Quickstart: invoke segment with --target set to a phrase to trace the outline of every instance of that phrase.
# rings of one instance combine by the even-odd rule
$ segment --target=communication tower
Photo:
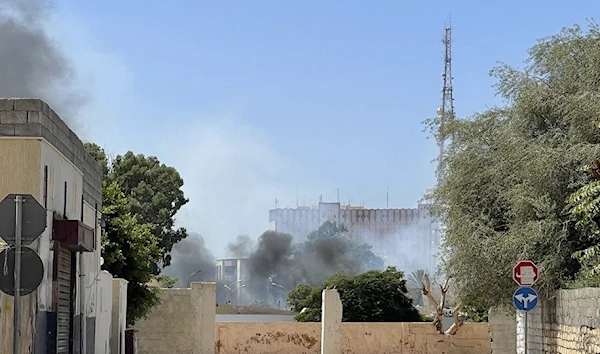
[[[444,46],[444,71],[442,74],[443,85],[442,90],[442,99],[441,106],[436,110],[439,118],[439,129],[442,133],[448,124],[454,119],[453,86],[452,65],[451,47],[452,41],[452,28],[449,22],[445,27],[442,42]],[[445,152],[445,139],[438,137],[439,156],[438,160],[438,164],[441,162]]]

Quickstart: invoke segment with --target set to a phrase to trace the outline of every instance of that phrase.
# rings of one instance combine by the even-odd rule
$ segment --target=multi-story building
[[[46,210],[46,230],[29,246],[39,254],[45,270],[40,285],[32,294],[21,297],[21,353],[107,353],[110,346],[114,352],[124,347],[126,281],[115,281],[108,272],[101,271],[100,229],[101,225],[101,173],[98,163],[85,150],[82,142],[47,104],[38,99],[0,99],[0,201],[10,194],[21,194],[32,195]],[[0,353],[12,353],[13,313],[13,297],[0,292]],[[0,238],[0,249],[9,247]]]
[[[292,208],[278,208],[269,211],[270,230],[291,234],[296,242],[304,242],[311,231],[316,230],[325,222],[329,221],[345,225],[349,230],[345,237],[361,242],[372,244],[374,252],[383,258],[386,265],[394,265],[405,271],[424,269],[431,272],[436,270],[437,266],[436,258],[440,243],[439,223],[431,217],[426,205],[420,205],[416,208],[408,209],[367,209],[361,207],[321,202],[317,206]]]
[[[220,259],[216,261],[217,302],[220,303],[231,303],[237,305],[246,304],[248,296],[247,296],[247,291],[244,291],[250,280],[250,260],[245,258]]]

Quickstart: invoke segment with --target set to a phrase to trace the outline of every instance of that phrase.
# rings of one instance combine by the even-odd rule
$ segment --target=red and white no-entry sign
[[[516,283],[521,286],[530,286],[534,284],[538,280],[539,270],[537,266],[533,262],[529,260],[521,260],[514,266],[513,271],[513,278]]]

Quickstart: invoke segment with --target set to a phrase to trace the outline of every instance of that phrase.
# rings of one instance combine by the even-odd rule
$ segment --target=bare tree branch
[[[453,310],[453,314],[454,322],[450,328],[444,333],[447,335],[453,335],[457,332],[459,327],[463,325],[464,319],[460,318],[459,315],[459,311],[461,307],[462,303],[459,303]]]
[[[459,310],[461,305],[460,303],[453,309],[454,324],[445,332],[443,331],[442,322],[446,300],[446,296],[449,286],[450,277],[446,278],[444,284],[440,286],[441,296],[439,304],[435,299],[431,290],[431,283],[428,275],[426,272],[424,276],[424,281],[422,285],[422,294],[427,297],[431,305],[435,307],[435,316],[433,323],[438,333],[443,334],[452,335],[456,333],[458,329],[462,324],[463,320],[459,318]]]

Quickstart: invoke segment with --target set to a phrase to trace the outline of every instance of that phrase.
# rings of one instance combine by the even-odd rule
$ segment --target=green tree
[[[162,250],[161,261],[163,267],[170,266],[172,246],[189,235],[185,228],[174,229],[175,217],[176,213],[189,201],[185,196],[181,188],[184,182],[176,169],[161,163],[156,157],[148,157],[141,154],[134,155],[131,151],[122,156],[118,156],[112,161],[110,179],[118,183],[128,200],[131,212],[138,217],[140,221],[153,225],[152,232],[159,241],[159,245]],[[159,274],[159,268],[156,266],[155,273]]]
[[[495,107],[468,119],[456,119],[440,130],[438,119],[427,121],[437,138],[452,138],[440,165],[440,182],[427,196],[434,206],[432,211],[440,217],[446,229],[444,247],[445,273],[453,277],[460,299],[467,308],[484,309],[501,304],[507,304],[515,287],[510,275],[513,266],[518,259],[530,258],[541,267],[543,274],[538,284],[539,293],[543,295],[571,280],[579,273],[581,262],[572,255],[597,243],[587,230],[577,229],[567,199],[586,180],[576,169],[599,155],[600,133],[593,128],[597,124],[600,111],[600,67],[597,59],[600,55],[600,33],[596,24],[591,23],[588,32],[578,26],[561,30],[559,34],[542,40],[530,49],[526,68],[521,70],[502,64],[491,72],[498,79],[497,91],[506,101],[505,107]]]
[[[590,236],[591,244],[587,247],[574,253],[575,258],[579,261],[582,267],[576,280],[576,285],[594,287],[600,286],[600,230],[599,226],[600,216],[600,175],[598,172],[600,168],[600,160],[595,160],[587,170],[589,181],[570,196],[569,201],[572,207],[570,211],[577,221],[576,227],[581,232]]]
[[[148,283],[155,279],[167,287],[172,286],[172,280],[163,276],[155,277],[157,265],[163,258],[164,252],[160,245],[158,237],[154,233],[155,225],[144,221],[131,210],[131,198],[127,198],[121,185],[115,177],[114,165],[110,163],[103,149],[96,144],[88,143],[84,147],[98,162],[103,173],[102,192],[103,201],[102,210],[102,216],[105,223],[102,235],[102,255],[104,259],[103,269],[108,271],[114,276],[128,280],[128,298],[127,321],[128,325],[133,325],[136,320],[145,316],[151,308],[159,302],[158,289],[149,287]]]
[[[92,143],[85,143],[84,146],[86,150],[98,163],[100,167],[102,174],[103,179],[107,179],[109,177],[110,167],[109,161],[107,156],[105,152],[101,147],[96,144]]]
[[[303,284],[299,284],[292,289],[287,295],[288,299],[287,298],[287,303],[290,308],[292,308],[292,311],[299,312],[304,308],[308,306],[308,304],[306,301],[310,294],[312,289],[309,285]]]
[[[102,212],[105,225],[102,236],[102,255],[104,259],[103,269],[109,271],[113,276],[122,278],[128,281],[127,308],[127,325],[133,325],[137,319],[144,317],[152,307],[159,302],[157,289],[148,287],[148,282],[153,279],[152,270],[156,262],[160,260],[161,254],[157,238],[151,233],[152,225],[141,223],[129,212],[126,199],[116,182],[108,182],[106,179],[103,183],[103,203]]]
[[[402,272],[393,267],[388,267],[385,271],[373,270],[354,276],[349,276],[342,273],[335,274],[328,278],[323,285],[313,288],[307,293],[307,285],[300,285],[290,292],[289,303],[307,308],[306,310],[295,318],[302,322],[321,321],[321,313],[322,291],[327,287],[335,287],[339,292],[343,307],[343,322],[421,322],[421,317],[406,295],[407,291]],[[303,300],[297,300],[299,294],[307,294]]]
[[[341,236],[348,231],[347,227],[345,225],[336,223],[328,220],[323,223],[317,230],[313,230],[307,237],[309,241],[313,241],[319,239],[337,238]]]
[[[335,248],[339,250],[338,254],[342,255],[348,260],[354,262],[358,262],[357,272],[378,269],[380,270],[384,268],[384,264],[383,259],[372,252],[372,246],[366,243],[360,243],[344,237],[348,230],[345,225],[329,221],[325,221],[318,229],[311,232],[308,236],[308,240],[297,249],[299,253],[306,252],[311,253],[317,249],[321,249],[323,245],[327,244],[328,248]],[[347,272],[351,270],[351,266],[349,265],[343,269],[339,269]]]

